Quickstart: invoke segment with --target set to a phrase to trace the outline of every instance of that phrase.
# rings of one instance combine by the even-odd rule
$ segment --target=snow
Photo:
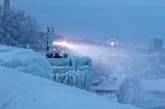
[[[9,47],[0,45],[0,65],[6,67],[16,69],[23,72],[42,77],[51,79],[53,78],[51,65],[46,61],[42,55],[29,49],[20,49],[22,48]]]
[[[5,67],[0,67],[0,89],[1,87],[0,94],[0,109],[56,109],[107,109],[139,109],[134,107],[133,106],[120,104],[116,102],[111,101],[110,99],[86,92],[86,91],[71,87],[60,84],[53,82],[50,80],[42,78],[25,73],[21,72],[17,70]]]
[[[28,49],[24,49],[4,46],[0,46],[0,109],[55,109],[53,108],[62,109],[110,109],[108,108],[117,109],[139,109],[130,105],[126,105],[120,104],[109,99],[98,95],[87,92],[87,91],[72,87],[57,83],[51,80],[52,76],[51,74],[52,72],[51,67],[45,58],[40,54]],[[81,68],[77,67],[77,71],[71,72],[71,70],[67,71],[68,75],[73,73],[74,74],[80,75],[81,79],[88,79],[88,77],[84,78],[84,74],[85,75],[92,73],[86,71],[90,69],[89,66],[83,65],[85,66],[80,66]],[[82,85],[81,82],[75,82],[80,86]],[[66,66],[61,66],[61,69],[65,69]],[[73,65],[72,67],[68,69],[74,69]],[[55,66],[59,68],[59,66]],[[82,80],[85,81],[87,80]]]
[[[70,58],[59,58],[61,59],[57,58],[51,58],[49,59],[48,57],[48,60],[52,66],[70,66],[71,62],[70,64]]]

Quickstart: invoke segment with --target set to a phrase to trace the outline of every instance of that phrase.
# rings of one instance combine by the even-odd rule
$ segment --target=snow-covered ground
[[[29,75],[30,74],[23,73],[16,70],[2,67],[0,67],[0,89],[1,87],[0,94],[0,109],[52,109],[56,108],[57,109],[111,109],[138,109],[134,107],[127,105],[122,105],[116,102],[111,101],[110,99],[95,95],[82,90],[67,86],[53,82],[49,80]]]
[[[138,109],[132,106],[120,104],[116,102],[110,100],[110,99],[92,94],[83,90],[68,86],[57,83],[50,80],[51,76],[51,68],[48,62],[38,53],[36,53],[31,50],[26,50],[18,48],[8,47],[4,46],[0,46],[0,109],[55,109],[53,108],[62,109],[116,109]]]

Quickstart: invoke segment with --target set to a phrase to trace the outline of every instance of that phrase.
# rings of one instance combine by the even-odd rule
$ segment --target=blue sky
[[[148,43],[147,41],[152,37],[161,36],[162,38],[165,37],[165,0],[12,0],[12,6],[25,11],[32,16],[37,19],[40,25],[44,28],[49,25],[54,27],[55,25],[56,33],[63,35],[67,37],[82,38],[104,42],[110,38],[117,38],[121,44],[136,45],[140,46]]]

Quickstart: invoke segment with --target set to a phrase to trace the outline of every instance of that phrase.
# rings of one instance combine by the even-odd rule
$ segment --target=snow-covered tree
[[[34,20],[31,16],[27,15],[22,11],[11,10],[6,14],[4,16],[2,8],[0,8],[0,44],[10,45],[13,46],[22,47],[24,48],[29,47],[35,50],[40,50],[44,47],[43,46],[45,39],[45,34],[42,32],[41,32],[39,27],[35,19]]]

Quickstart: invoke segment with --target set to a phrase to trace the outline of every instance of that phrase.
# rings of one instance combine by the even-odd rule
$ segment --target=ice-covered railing
[[[54,76],[53,80],[57,82],[59,82],[67,85],[79,87],[77,88],[88,89],[89,89],[89,87],[91,83],[92,79],[92,75],[93,75],[91,67],[92,63],[91,59],[88,57],[69,57],[67,58],[62,58],[64,59],[59,58],[49,59],[48,60],[51,64],[53,68],[53,72]]]

